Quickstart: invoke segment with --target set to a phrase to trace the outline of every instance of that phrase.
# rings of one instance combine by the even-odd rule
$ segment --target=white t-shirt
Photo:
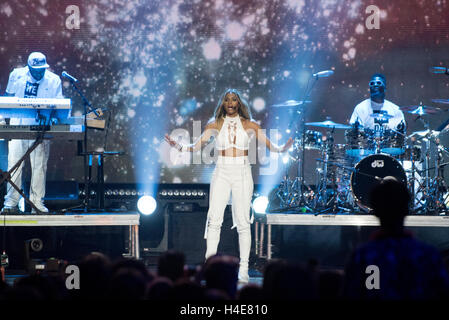
[[[27,66],[21,68],[17,68],[12,71],[9,76],[9,80],[6,89],[6,93],[21,98],[27,97],[44,98],[64,98],[62,92],[61,79],[55,74],[47,69],[45,72],[44,76],[40,81],[36,81],[31,75]],[[10,125],[29,125],[38,124],[35,118],[10,118]]]
[[[383,104],[381,104],[371,101],[371,99],[366,99],[357,105],[354,110],[350,120],[350,124],[354,124],[357,120],[363,127],[370,129],[374,129],[377,124],[374,122],[374,118],[370,115],[374,113],[374,110],[379,110],[386,111],[388,115],[394,116],[389,119],[385,126],[390,129],[397,129],[397,127],[402,121],[405,126],[405,119],[403,113],[397,105],[385,99]]]

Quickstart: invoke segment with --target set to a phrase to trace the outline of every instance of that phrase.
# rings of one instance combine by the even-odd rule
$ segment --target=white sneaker
[[[48,208],[47,208],[42,204],[34,203],[34,204],[39,211],[43,213],[47,213],[49,212]],[[31,211],[32,214],[36,214],[37,212],[33,207]]]

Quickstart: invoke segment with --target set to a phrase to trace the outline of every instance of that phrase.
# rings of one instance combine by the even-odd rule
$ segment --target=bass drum
[[[386,179],[395,179],[407,186],[407,176],[400,162],[388,155],[384,154],[374,154],[366,157],[356,164],[355,170],[351,175],[351,191],[355,201],[359,207],[366,211],[370,211],[371,209],[369,205],[369,197],[371,190],[381,182],[381,178]]]

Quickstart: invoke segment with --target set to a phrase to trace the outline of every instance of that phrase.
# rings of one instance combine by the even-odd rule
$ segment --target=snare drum
[[[351,175],[351,190],[354,198],[358,206],[363,209],[369,211],[370,208],[369,203],[369,196],[372,189],[380,183],[382,178],[393,178],[407,186],[407,176],[400,162],[388,155],[384,154],[374,154],[364,158],[355,166],[355,170]]]
[[[305,149],[314,149],[319,150],[322,148],[323,144],[322,133],[317,131],[310,130],[306,130],[305,135]]]
[[[361,158],[370,154],[374,154],[374,149],[372,144],[369,132],[362,129],[350,129],[345,132],[345,138],[347,146],[346,155],[357,158]]]
[[[404,135],[396,131],[389,129],[385,129],[384,134],[384,136],[381,142],[381,152],[395,156],[397,156],[403,154],[405,150],[404,139]]]

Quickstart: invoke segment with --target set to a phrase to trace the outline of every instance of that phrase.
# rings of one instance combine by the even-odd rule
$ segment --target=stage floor
[[[114,226],[127,225],[131,226],[135,225],[139,225],[140,214],[136,212],[126,212],[122,213],[112,212],[100,212],[102,213],[94,212],[90,213],[68,212],[70,213],[58,214],[42,214],[38,215],[34,214],[8,215],[0,215],[0,223],[7,226]]]
[[[366,215],[344,213],[330,214],[298,213],[277,213],[257,214],[256,212],[254,220],[269,225],[325,225],[348,226],[379,226],[379,219],[373,215],[364,214]],[[410,215],[405,217],[404,225],[411,227],[449,227],[449,216],[445,215]]]
[[[296,213],[277,213],[255,214],[255,234],[254,238],[255,246],[255,250],[257,257],[269,260],[273,259],[272,250],[272,226],[335,226],[372,227],[379,226],[379,219],[373,215],[366,214],[365,215],[344,213],[330,214]],[[446,229],[449,225],[449,216],[445,215],[410,215],[405,218],[404,223],[405,227],[434,227]]]
[[[140,214],[137,212],[94,212],[90,213],[70,212],[62,214],[40,214],[0,215],[0,227],[4,228],[9,227],[56,227],[109,226],[129,226],[128,238],[129,248],[128,255],[138,259],[140,255],[139,250],[139,236]]]
[[[260,283],[261,279],[260,272],[265,264],[273,258],[273,246],[276,250],[275,258],[281,249],[276,246],[278,237],[273,239],[272,235],[280,235],[279,231],[272,233],[272,227],[287,228],[283,238],[286,242],[295,244],[304,242],[304,246],[308,245],[311,251],[317,246],[323,250],[329,246],[329,252],[333,249],[339,249],[335,243],[335,248],[328,243],[343,241],[344,233],[337,227],[374,227],[379,225],[379,221],[374,215],[347,214],[349,213],[333,214],[287,213],[278,214],[272,213],[268,214],[255,214],[255,220],[253,225],[254,237],[254,246],[252,253],[258,261],[257,266],[253,265],[254,282]],[[23,227],[72,227],[83,226],[129,226],[129,232],[125,232],[125,242],[129,243],[125,251],[130,251],[126,255],[140,260],[139,227],[145,226],[138,212],[92,212],[88,213],[74,212],[69,212],[62,214],[33,215],[29,214],[13,215],[0,215],[0,227]],[[443,215],[434,216],[416,215],[406,216],[405,227],[429,227],[429,233],[434,226],[441,230],[441,237],[447,237],[446,231],[449,226],[449,216]],[[304,226],[307,228],[297,231],[298,226]],[[183,248],[169,247],[174,250]],[[196,225],[198,221],[190,222]],[[193,227],[185,224],[186,228]],[[296,237],[290,236],[294,233]]]

